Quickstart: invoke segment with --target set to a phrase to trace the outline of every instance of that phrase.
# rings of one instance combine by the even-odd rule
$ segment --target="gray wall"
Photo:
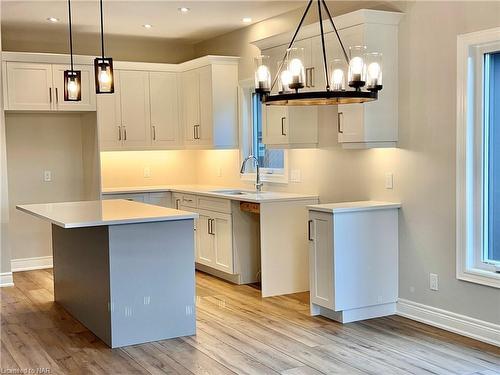
[[[392,3],[391,7],[407,13],[400,25],[400,101],[399,148],[361,151],[344,150],[334,147],[317,150],[293,150],[289,152],[290,169],[301,169],[303,182],[276,187],[280,190],[318,192],[322,202],[369,198],[403,202],[400,218],[400,297],[416,302],[494,323],[500,324],[500,293],[498,289],[457,280],[455,273],[455,185],[456,83],[456,47],[458,34],[500,26],[500,2],[472,2],[430,2]],[[240,72],[240,79],[252,78],[252,59],[259,51],[247,43],[252,40],[294,28],[298,18],[297,14],[286,17],[278,17],[196,45],[196,54],[219,53],[243,55]],[[237,183],[239,179],[236,172],[221,179],[208,168],[198,168],[205,183]],[[222,157],[217,151],[206,151],[203,160],[221,164]],[[429,273],[437,273],[439,277],[439,292],[429,290]],[[385,190],[384,181],[386,172],[394,173],[394,190]],[[352,1],[349,11],[367,6],[362,3]],[[230,170],[237,168],[238,161],[233,161]]]

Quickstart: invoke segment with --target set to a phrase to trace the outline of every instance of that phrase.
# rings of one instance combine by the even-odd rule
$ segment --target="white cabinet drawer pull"
[[[344,119],[343,112],[338,112],[338,131],[339,133],[343,133],[343,121]]]

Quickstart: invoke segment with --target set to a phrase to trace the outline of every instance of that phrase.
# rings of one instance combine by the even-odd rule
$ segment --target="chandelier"
[[[262,56],[255,58],[255,91],[260,97],[261,102],[267,105],[293,105],[297,106],[320,105],[331,105],[361,103],[377,100],[379,92],[382,88],[382,54],[377,52],[367,53],[366,46],[349,46],[349,55],[341,39],[325,0],[317,0],[323,61],[326,85],[325,90],[319,91],[300,91],[305,88],[306,74],[311,74],[308,69],[304,69],[304,49],[292,47],[314,0],[310,0],[290,42],[283,58],[279,64],[276,76],[272,79],[270,71],[270,56]],[[328,68],[323,24],[322,19],[322,6],[325,11],[332,26],[341,47],[343,54],[342,58],[337,58],[331,61]],[[270,93],[278,83],[278,94]],[[352,89],[346,89],[346,76],[348,86]]]

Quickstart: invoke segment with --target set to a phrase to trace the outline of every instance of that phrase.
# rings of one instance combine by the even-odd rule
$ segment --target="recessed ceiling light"
[[[144,24],[143,26],[144,28],[149,29],[153,27],[151,24]]]
[[[252,22],[252,18],[250,17],[243,17],[242,20],[242,22],[246,23],[250,23]]]
[[[59,18],[53,17],[48,17],[46,20],[52,23],[56,23],[60,21]]]
[[[186,13],[190,11],[190,8],[185,7],[181,7],[177,9],[182,13]]]

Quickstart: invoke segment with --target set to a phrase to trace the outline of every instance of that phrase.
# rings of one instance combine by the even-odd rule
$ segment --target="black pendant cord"
[[[272,84],[271,87],[270,91],[272,91],[283,68],[288,52],[288,50],[292,47],[296,37],[305,19],[306,15],[307,15],[312,4],[313,0],[309,0],[308,4],[304,12],[297,28],[296,29],[294,34],[291,40],[279,67],[277,74],[274,79]]]
[[[75,70],[74,69],[73,62],[73,52],[72,33],[72,27],[71,8],[71,0],[68,0],[68,4],[69,20],[69,33],[70,55],[71,67],[71,71]]]
[[[329,19],[332,26],[336,34],[338,40],[342,49],[347,64],[349,64],[349,58],[347,53],[334,22],[328,7],[325,0],[321,0]],[[320,22],[322,22],[321,20],[320,18]]]
[[[324,69],[325,73],[326,83],[326,91],[330,90],[329,78],[327,62],[326,48],[325,47],[324,32],[322,16],[321,7],[321,0],[318,0],[318,13],[320,24],[321,39],[323,56]]]
[[[105,55],[104,54],[104,42],[103,23],[103,0],[100,0],[100,18],[101,36],[101,47],[102,57],[104,60]]]

